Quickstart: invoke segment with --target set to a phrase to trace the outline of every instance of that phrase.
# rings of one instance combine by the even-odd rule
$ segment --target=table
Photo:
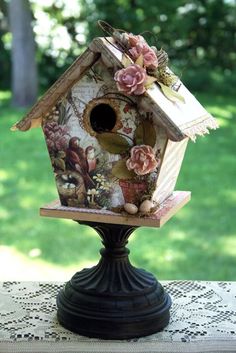
[[[112,341],[96,339],[92,339],[75,334],[65,329],[58,324],[56,313],[56,296],[64,283],[52,282],[6,282],[0,283],[0,353],[46,353],[50,352],[67,353],[127,353],[131,352],[142,353],[172,353],[183,352],[206,353],[236,352],[236,282],[173,281],[162,281],[163,285],[172,298],[173,302],[171,309],[171,319],[169,325],[161,332],[145,337],[123,341]]]

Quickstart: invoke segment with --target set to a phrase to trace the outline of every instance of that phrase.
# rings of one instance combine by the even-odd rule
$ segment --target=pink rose
[[[152,147],[151,146],[143,145],[133,146],[130,152],[130,158],[126,161],[126,165],[129,171],[130,170],[134,170],[134,172],[138,175],[145,175],[154,171],[157,167],[159,163],[160,162],[156,159],[155,154]]]
[[[131,32],[128,36],[129,40],[129,43],[131,47],[133,47],[140,43],[146,43],[144,38],[140,35],[133,35]]]
[[[120,70],[116,72],[114,78],[116,82],[119,91],[127,94],[130,95],[134,94],[135,95],[140,95],[144,93],[145,91],[145,87],[144,85],[147,77],[146,70],[138,65],[134,64],[132,64],[125,68]]]
[[[136,61],[140,55],[143,55],[144,66],[150,69],[154,69],[157,68],[158,64],[158,60],[156,54],[153,49],[148,46],[147,43],[143,42],[138,42],[137,44],[130,49],[129,48],[129,53],[130,53],[133,60]]]

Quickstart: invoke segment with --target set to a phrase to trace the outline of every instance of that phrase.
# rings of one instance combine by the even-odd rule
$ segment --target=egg
[[[62,177],[61,178],[65,181],[69,180],[68,179],[68,176],[64,174],[60,176]]]
[[[153,202],[150,200],[145,200],[140,204],[139,209],[139,210],[142,214],[146,214],[150,213],[151,210],[154,206]]]
[[[128,213],[132,215],[136,214],[138,211],[138,207],[134,204],[130,203],[126,203],[125,205],[124,203],[124,210]]]

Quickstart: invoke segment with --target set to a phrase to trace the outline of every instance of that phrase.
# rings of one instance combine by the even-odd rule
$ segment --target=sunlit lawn
[[[199,94],[199,98],[209,111],[219,119],[222,128],[204,138],[199,138],[196,144],[190,142],[179,178],[177,190],[192,190],[192,201],[161,229],[147,228],[139,228],[132,237],[129,244],[133,264],[151,271],[160,279],[236,280],[236,129],[236,109],[234,97],[218,97]],[[34,129],[27,133],[10,132],[9,127],[24,115],[24,111],[9,108],[9,93],[0,92],[0,220],[0,279],[24,279],[67,280],[77,270],[97,262],[100,243],[98,236],[88,227],[80,226],[73,221],[43,218],[39,218],[39,207],[57,198],[56,190],[48,156],[40,128]]]

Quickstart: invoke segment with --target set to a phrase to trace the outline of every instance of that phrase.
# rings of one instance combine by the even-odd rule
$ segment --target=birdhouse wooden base
[[[90,214],[64,207],[55,202],[40,209],[41,215],[51,217],[71,218],[82,224],[88,225],[97,231],[102,240],[104,247],[101,251],[101,259],[96,266],[77,272],[59,293],[57,297],[58,315],[59,322],[67,329],[89,337],[96,337],[106,339],[127,339],[149,335],[163,329],[169,323],[171,300],[169,296],[152,274],[142,269],[138,269],[131,265],[128,257],[129,251],[126,247],[129,237],[138,226],[141,219],[137,217],[126,217],[126,223],[121,224],[121,215],[102,215],[100,209],[98,214]],[[163,224],[190,200],[190,192],[179,192],[174,193],[162,206],[158,212],[149,219],[149,225],[159,227]]]
[[[187,191],[174,191],[159,207],[154,214],[147,216],[143,217],[133,216],[128,214],[122,213],[116,213],[108,210],[102,209],[93,209],[81,208],[65,206],[61,205],[60,201],[56,200],[47,205],[40,208],[40,216],[59,218],[70,219],[80,221],[98,222],[112,224],[131,225],[136,226],[155,227],[161,227],[173,216],[187,203],[191,200],[191,192]]]

